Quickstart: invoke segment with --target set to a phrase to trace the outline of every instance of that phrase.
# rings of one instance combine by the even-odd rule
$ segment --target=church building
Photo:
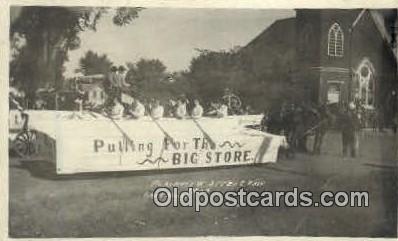
[[[296,69],[294,78],[299,82],[307,86],[312,99],[321,102],[347,102],[355,98],[360,99],[366,108],[372,109],[385,104],[383,97],[389,95],[389,90],[396,87],[396,58],[392,45],[392,32],[382,14],[375,10],[343,10],[330,9],[326,10],[296,10],[296,32],[297,36],[296,55]]]
[[[347,103],[355,99],[360,100],[365,108],[371,110],[379,110],[386,114],[392,110],[386,110],[392,91],[397,89],[397,58],[394,46],[395,41],[394,24],[396,17],[396,10],[342,9],[297,9],[295,17],[276,21],[246,46],[242,50],[251,57],[252,69],[259,76],[276,66],[283,66],[289,77],[289,81],[302,88],[306,98],[316,103]]]

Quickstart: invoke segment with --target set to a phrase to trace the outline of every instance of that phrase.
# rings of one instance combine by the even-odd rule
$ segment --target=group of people
[[[307,140],[310,135],[314,135],[314,142],[311,152],[316,155],[320,155],[325,133],[331,128],[341,131],[342,136],[343,154],[345,156],[357,157],[359,141],[358,138],[358,132],[361,127],[361,117],[360,106],[353,102],[346,104],[331,104],[333,105],[323,104],[318,105],[311,103],[303,103],[299,104],[291,103],[292,104],[285,103],[281,106],[265,113],[261,123],[262,130],[274,134],[286,136],[290,153],[301,152],[310,152],[307,147]]]
[[[110,117],[114,119],[127,118],[131,118],[138,119],[145,116],[148,116],[154,119],[159,119],[165,117],[181,119],[190,118],[199,118],[203,116],[211,116],[221,118],[230,115],[229,108],[226,103],[221,102],[211,103],[208,111],[205,111],[204,108],[198,99],[193,99],[192,102],[182,95],[175,101],[171,100],[162,103],[159,99],[142,100],[138,97],[132,98],[131,104],[121,101],[122,98],[113,98],[113,102],[105,107],[104,112]]]
[[[166,110],[159,100],[153,99],[148,102],[144,103],[137,98],[133,98],[131,104],[123,103],[117,98],[113,98],[113,105],[109,105],[104,110],[106,114],[112,118],[116,119],[125,118],[131,118],[138,119],[145,116],[149,116],[154,119],[159,119],[166,116],[173,117],[180,119],[185,118],[189,116],[193,118],[200,118],[203,114],[203,108],[199,101],[196,99],[193,101],[194,105],[190,113],[188,113],[187,106],[188,103],[182,99],[180,99],[172,106],[167,106]]]
[[[184,95],[182,95],[175,100],[171,99],[163,103],[159,100],[153,98],[149,100],[144,98],[135,96],[133,97],[123,91],[130,86],[125,80],[124,73],[126,69],[122,66],[118,67],[114,66],[110,69],[110,73],[106,81],[106,88],[108,97],[105,105],[104,112],[109,116],[116,119],[124,117],[137,119],[145,116],[149,116],[155,119],[158,119],[164,117],[174,117],[178,119],[183,119],[188,117],[199,118],[204,115],[217,117],[221,118],[233,114],[243,113],[250,110],[250,106],[243,111],[239,109],[241,105],[240,99],[227,88],[225,90],[224,96],[219,101],[210,103],[209,110],[205,112],[203,107],[198,99],[193,99],[192,102]]]
[[[120,67],[112,66],[110,70],[110,72],[104,84],[105,87],[107,91],[108,96],[109,96],[108,100],[112,103],[114,98],[119,98],[119,100],[123,89],[127,88],[131,85],[130,84],[126,82],[125,76],[125,72],[126,70],[124,66],[118,66]]]

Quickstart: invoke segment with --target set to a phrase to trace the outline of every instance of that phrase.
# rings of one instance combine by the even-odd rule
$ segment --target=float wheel
[[[36,149],[37,139],[37,135],[36,131],[31,130],[27,130],[19,133],[16,137],[13,143],[13,148],[16,153],[21,157],[25,157],[27,158],[37,153],[37,147]]]

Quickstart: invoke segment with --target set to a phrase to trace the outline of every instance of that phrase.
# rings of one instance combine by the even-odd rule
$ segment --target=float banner
[[[198,120],[188,119],[181,120],[173,119],[152,120],[148,118],[137,120],[114,120],[104,118],[95,120],[84,120],[76,119],[57,121],[56,142],[56,157],[57,173],[64,174],[69,173],[162,169],[190,168],[253,164],[257,163],[276,162],[278,149],[285,139],[281,136],[277,136],[246,128],[242,121],[235,118],[224,118],[220,119],[204,118]]]

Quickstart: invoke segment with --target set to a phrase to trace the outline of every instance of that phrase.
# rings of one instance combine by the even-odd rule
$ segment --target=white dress
[[[202,117],[203,113],[203,107],[200,105],[196,105],[193,109],[191,114],[193,118],[198,118]]]
[[[133,111],[132,109],[131,115],[132,114],[135,118],[139,118],[145,116],[145,109],[144,105],[139,102],[137,102],[136,106]]]
[[[228,116],[228,106],[227,106],[223,104],[217,111],[217,117],[221,118],[224,117]]]
[[[159,105],[160,106],[155,107],[151,110],[151,114],[152,118],[157,119],[158,119],[162,118],[164,114],[164,110],[163,106]]]
[[[177,106],[176,113],[176,117],[179,118],[183,118],[185,117],[187,113],[186,109],[186,105],[185,104],[181,104]]]
[[[115,119],[119,119],[123,116],[124,108],[120,103],[118,103],[114,105],[111,111],[111,117]]]

